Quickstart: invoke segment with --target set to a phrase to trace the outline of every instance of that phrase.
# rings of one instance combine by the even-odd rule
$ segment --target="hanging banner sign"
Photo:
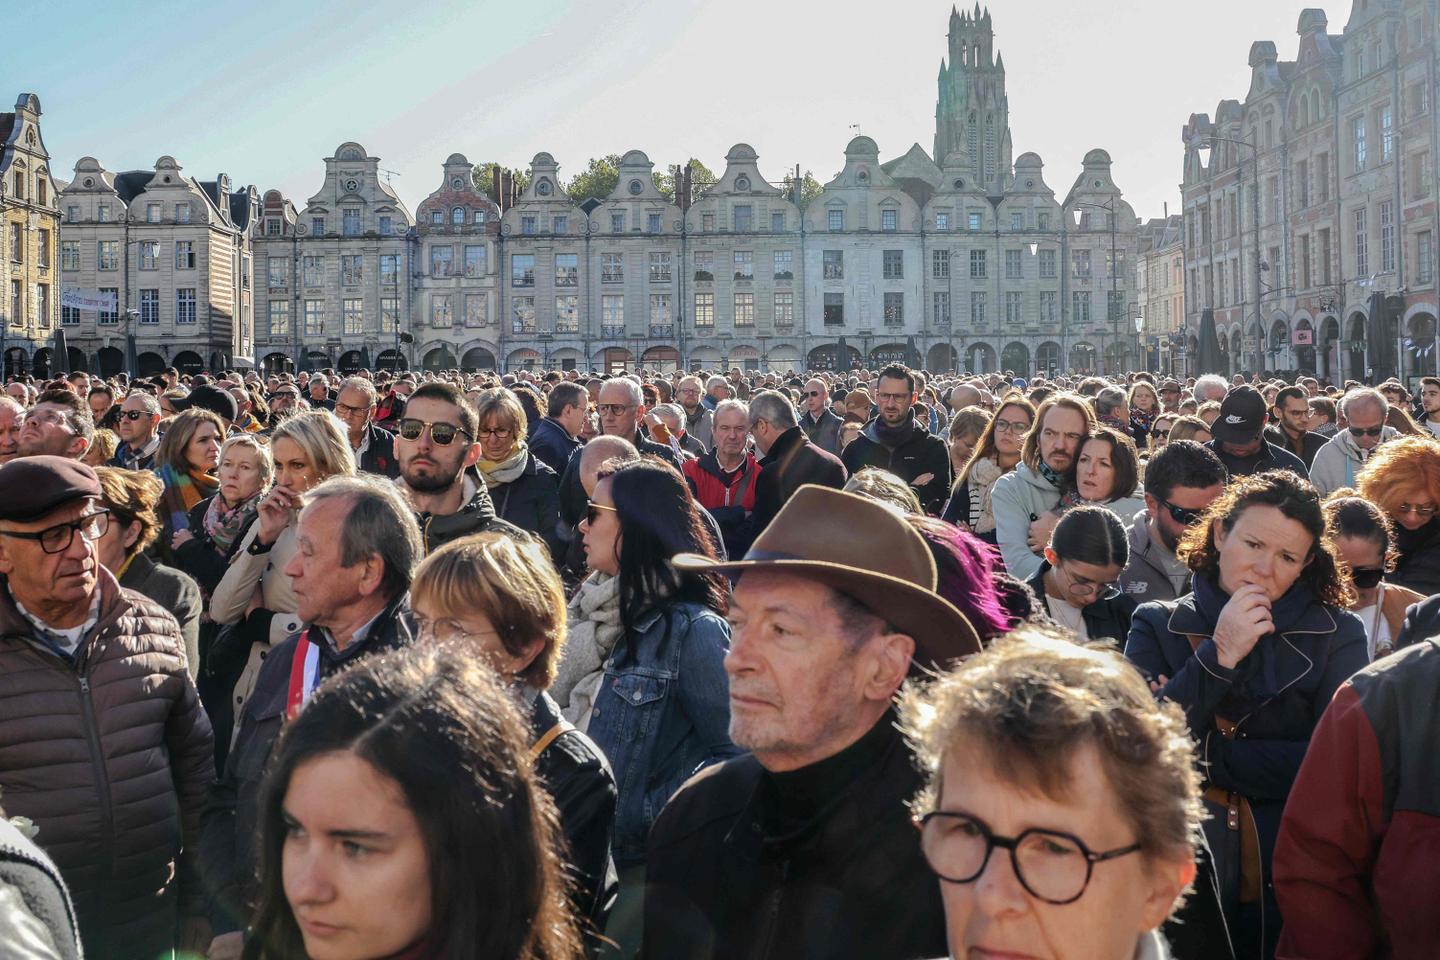
[[[115,293],[81,288],[65,287],[61,294],[61,306],[88,312],[116,312],[118,304],[118,299]]]

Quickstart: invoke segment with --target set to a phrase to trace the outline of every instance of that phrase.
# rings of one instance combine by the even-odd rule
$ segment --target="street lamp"
[[[1083,212],[1080,208],[1093,208],[1107,211],[1110,227],[1112,245],[1110,265],[1111,288],[1107,309],[1107,317],[1112,325],[1114,340],[1115,359],[1118,365],[1123,365],[1122,356],[1120,321],[1120,311],[1117,307],[1117,274],[1118,260],[1117,231],[1118,223],[1115,204],[1117,198],[1113,198],[1103,203],[1075,200],[1069,201],[1077,229],[1083,221]]]
[[[1258,148],[1247,141],[1211,135],[1196,144],[1196,151],[1207,155],[1216,142],[1228,143],[1250,150],[1254,161],[1254,195],[1251,203],[1254,240],[1254,327],[1256,334],[1256,354],[1257,368],[1263,365],[1263,358],[1261,354],[1261,340],[1264,336],[1260,311],[1260,284],[1261,264],[1260,239]],[[1239,195],[1243,203],[1245,177],[1243,163],[1237,163],[1237,182],[1240,186]],[[1244,241],[1242,226],[1241,247],[1243,252]]]

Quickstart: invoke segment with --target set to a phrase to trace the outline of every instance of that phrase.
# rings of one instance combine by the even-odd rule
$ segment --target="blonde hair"
[[[355,460],[346,431],[334,415],[324,410],[311,410],[297,413],[285,419],[272,435],[271,446],[284,437],[299,446],[315,472],[317,482],[333,476],[351,476],[357,472]]]
[[[220,448],[220,461],[222,462],[228,453],[234,448],[246,448],[255,453],[257,464],[257,469],[262,479],[262,489],[268,486],[273,478],[274,468],[273,456],[268,445],[252,434],[240,434],[226,439]]]
[[[444,616],[460,618],[470,614],[481,614],[492,624],[507,652],[519,656],[537,639],[544,640],[540,652],[517,676],[536,689],[546,690],[554,681],[567,627],[566,600],[563,586],[544,545],[533,539],[522,540],[494,532],[472,535],[452,542],[431,554],[418,569],[410,588],[412,605],[430,608]]]
[[[473,402],[477,417],[477,428],[484,425],[487,419],[494,418],[499,421],[498,426],[511,429],[512,439],[517,443],[525,439],[528,431],[528,421],[523,407],[514,393],[507,388],[491,388],[483,391]]]
[[[102,465],[107,462],[115,456],[120,440],[115,432],[106,428],[97,428],[91,441],[90,445],[87,449],[87,453],[93,453]]]
[[[918,814],[934,810],[941,795],[945,756],[962,744],[983,758],[997,779],[1023,790],[1037,789],[1048,797],[1064,797],[1071,788],[1071,765],[1078,749],[1093,744],[1100,756],[1102,768],[1145,856],[1192,856],[1203,813],[1195,755],[1184,714],[1174,702],[1156,702],[1143,676],[1112,647],[1076,643],[1045,627],[1025,626],[1002,637],[929,685],[907,687],[901,701],[902,725],[928,783],[914,803]]]

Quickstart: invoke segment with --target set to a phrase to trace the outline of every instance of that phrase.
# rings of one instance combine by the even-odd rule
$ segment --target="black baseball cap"
[[[1241,386],[1231,391],[1222,402],[1220,412],[1212,426],[1212,435],[1219,441],[1239,444],[1248,443],[1261,434],[1267,423],[1265,401],[1261,394],[1249,386]]]

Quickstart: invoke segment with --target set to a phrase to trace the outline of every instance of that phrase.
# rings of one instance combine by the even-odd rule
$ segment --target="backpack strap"
[[[536,762],[549,746],[556,740],[565,733],[575,729],[571,723],[562,718],[554,724],[531,745],[528,751],[528,757],[532,763]]]

